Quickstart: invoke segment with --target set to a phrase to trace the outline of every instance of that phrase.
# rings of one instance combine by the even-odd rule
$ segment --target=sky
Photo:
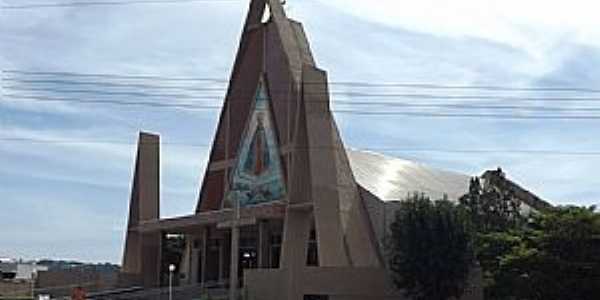
[[[0,14],[0,67],[3,71],[0,105],[0,257],[57,258],[120,263],[138,131],[159,132],[162,140],[161,217],[185,215],[193,212],[209,149],[217,122],[218,111],[85,103],[81,101],[134,101],[220,105],[237,48],[248,1],[233,1],[19,9],[3,8]],[[344,109],[342,101],[387,101],[447,104],[478,104],[476,99],[457,99],[450,96],[488,96],[484,104],[593,109],[582,112],[565,112],[574,115],[600,115],[594,102],[551,102],[551,98],[600,97],[594,90],[574,92],[370,87],[365,93],[428,94],[451,99],[372,99],[348,96],[356,87],[335,84],[340,82],[411,83],[460,86],[600,88],[600,21],[596,13],[600,7],[592,1],[493,1],[471,0],[439,1],[388,1],[308,0],[287,0],[287,14],[303,23],[319,66],[328,71],[334,108]],[[347,146],[360,149],[387,148],[387,154],[471,176],[501,165],[509,177],[554,204],[594,205],[600,203],[599,178],[600,155],[557,155],[495,151],[478,153],[410,151],[415,149],[546,150],[569,152],[600,152],[599,120],[576,120],[370,116],[335,114]],[[154,77],[51,76],[13,71],[62,72]],[[51,2],[23,0],[3,0],[5,6]],[[498,112],[523,116],[540,113],[521,109]],[[464,111],[421,108],[428,113],[460,113]],[[173,80],[177,78],[215,78],[217,82]],[[78,98],[79,102],[46,101],[58,98]],[[539,99],[530,102],[510,101],[509,97]],[[479,109],[468,113],[499,113]],[[72,81],[93,83],[74,86]]]

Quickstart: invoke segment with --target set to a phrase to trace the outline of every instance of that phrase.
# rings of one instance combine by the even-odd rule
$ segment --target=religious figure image
[[[244,172],[248,174],[252,174],[255,176],[260,176],[263,172],[267,170],[270,161],[269,152],[267,144],[263,118],[264,118],[262,114],[258,114],[257,121],[258,125],[250,146],[250,152],[245,164],[244,165]]]
[[[225,199],[231,204],[235,201],[240,201],[240,206],[254,205],[262,203],[280,200],[285,196],[285,190],[282,173],[278,146],[272,127],[269,103],[263,83],[261,84],[255,98],[255,104],[250,120],[246,135],[241,146],[239,159],[232,177],[230,190]]]

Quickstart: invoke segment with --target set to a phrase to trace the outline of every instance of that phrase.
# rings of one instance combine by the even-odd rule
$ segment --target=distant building
[[[27,298],[31,299],[32,290],[32,286],[31,282],[20,280],[0,280],[0,299],[27,299]]]
[[[89,292],[104,290],[113,288],[117,286],[118,272],[114,271],[100,271],[89,268],[76,267],[71,269],[55,269],[44,272],[40,272],[36,280],[36,293],[50,295],[53,297],[65,297],[71,295],[74,288],[80,287]]]
[[[481,177],[484,189],[492,188],[509,192],[517,199],[522,202],[524,213],[532,210],[537,211],[541,211],[551,209],[552,205],[539,197],[508,178],[501,168],[497,168],[499,169],[486,171]]]
[[[2,258],[0,261],[0,298],[3,299],[22,298],[31,297],[34,286],[34,281],[37,276],[38,272],[46,271],[48,267],[37,265],[37,262],[25,262],[7,258]]]
[[[48,270],[48,267],[39,265],[35,262],[20,262],[15,260],[9,259],[0,260],[0,271],[3,279],[26,280],[32,280],[35,275],[39,272]]]
[[[47,270],[43,272],[39,272],[36,278],[36,294],[44,294],[52,296],[53,298],[69,296],[76,287],[84,288],[88,292],[110,289],[117,286],[119,267],[111,264],[88,264],[75,261],[51,260],[41,260],[37,265],[43,265]]]

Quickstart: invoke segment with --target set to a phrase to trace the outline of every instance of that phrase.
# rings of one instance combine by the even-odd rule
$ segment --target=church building
[[[301,24],[287,17],[280,0],[252,0],[246,20],[206,170],[201,183],[196,210],[188,216],[160,219],[159,136],[147,133],[140,134],[131,195],[129,218],[123,260],[123,273],[147,288],[161,286],[161,274],[166,273],[162,250],[166,234],[184,236],[184,251],[176,271],[180,276],[180,284],[228,287],[233,296],[241,293],[246,299],[271,300],[335,299],[340,300],[373,300],[404,299],[402,293],[394,289],[388,274],[382,241],[393,216],[390,200],[400,200],[409,192],[424,191],[436,198],[446,194],[455,199],[468,190],[469,177],[457,174],[423,172],[415,165],[410,190],[400,190],[388,181],[382,181],[384,167],[392,163],[377,154],[346,149],[331,111],[327,73],[318,67]],[[481,299],[481,290],[475,285],[467,291],[464,299]],[[419,185],[419,179],[432,183]]]

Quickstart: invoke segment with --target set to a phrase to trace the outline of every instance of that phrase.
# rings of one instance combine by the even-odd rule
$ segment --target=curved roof
[[[351,167],[356,180],[360,185],[383,201],[396,201],[405,199],[407,195],[415,192],[424,193],[432,199],[440,199],[446,194],[450,200],[456,200],[468,191],[470,176],[463,174],[437,169],[411,161],[372,152],[352,150],[348,148],[347,152]]]

